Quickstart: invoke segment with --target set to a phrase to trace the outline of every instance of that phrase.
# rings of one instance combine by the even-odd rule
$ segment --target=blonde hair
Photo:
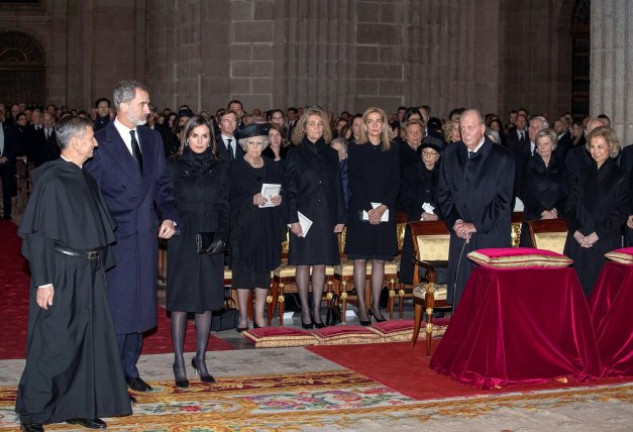
[[[292,143],[295,145],[299,145],[302,141],[305,135],[305,129],[308,117],[313,115],[317,115],[322,119],[324,124],[323,131],[323,138],[326,144],[329,144],[332,138],[332,132],[330,126],[329,116],[326,111],[319,107],[313,106],[305,109],[304,113],[298,121],[294,129],[292,136]]]
[[[587,151],[590,151],[590,146],[591,140],[597,137],[603,137],[605,140],[609,148],[610,157],[615,159],[618,155],[620,150],[620,145],[619,140],[616,134],[615,130],[608,126],[599,126],[594,129],[587,135],[586,140],[586,147]]]
[[[363,114],[362,118],[363,126],[361,129],[360,136],[358,144],[364,144],[369,141],[366,132],[365,124],[369,115],[374,113],[378,113],[381,117],[383,124],[383,130],[381,134],[381,151],[388,151],[391,147],[390,141],[392,132],[387,120],[387,116],[384,110],[380,108],[376,107],[369,107]]]

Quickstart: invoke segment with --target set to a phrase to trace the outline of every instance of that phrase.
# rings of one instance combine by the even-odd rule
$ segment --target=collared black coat
[[[440,161],[437,162],[432,170],[428,170],[422,161],[418,157],[418,163],[407,167],[402,174],[402,181],[400,189],[400,194],[401,202],[407,214],[407,221],[419,221],[423,213],[422,206],[425,202],[434,207],[434,214],[440,216],[440,210],[437,201],[437,189],[439,177],[439,169]],[[412,262],[413,254],[413,243],[408,225],[405,230],[405,234],[402,249],[402,256],[400,266],[400,282],[407,284],[413,283],[413,266]]]
[[[568,228],[568,234],[565,246],[565,254],[575,261],[573,266],[579,277],[584,292],[588,297],[606,261],[604,254],[608,252],[621,247],[621,228],[629,213],[630,199],[630,191],[626,176],[617,166],[613,159],[609,159],[598,169],[596,162],[584,174],[571,192],[566,205],[566,217]],[[585,236],[595,232],[599,239],[591,248],[582,248],[573,236],[576,231],[580,231]]]
[[[400,183],[399,155],[397,146],[392,142],[388,151],[383,151],[382,145],[373,145],[369,142],[362,144],[353,144],[349,146],[348,172],[351,195],[349,206],[349,213],[345,251],[352,258],[370,259],[392,259],[397,254],[396,213],[395,205]],[[363,210],[368,211],[372,209],[371,203],[380,203],[386,205],[389,211],[388,221],[373,225],[366,221],[361,220],[360,215]]]
[[[521,183],[521,198],[525,206],[523,220],[540,220],[543,211],[549,211],[556,209],[560,218],[564,216],[565,201],[568,195],[568,185],[565,167],[562,161],[553,154],[550,159],[549,165],[545,166],[543,159],[536,153],[528,162]],[[521,231],[521,247],[532,247],[529,235],[529,231],[526,224],[524,224]]]
[[[178,214],[174,206],[173,187],[167,171],[162,142],[159,133],[141,125],[136,128],[142,156],[143,171],[142,175],[135,160],[122,139],[112,121],[94,135],[99,145],[92,158],[83,167],[93,175],[108,206],[117,223],[116,240],[113,250],[117,266],[106,273],[109,288],[108,293],[116,334],[142,333],[155,327],[157,322],[157,268],[159,213],[162,221],[168,219],[178,223]]]
[[[334,229],[337,224],[345,223],[345,210],[338,155],[336,151],[326,145],[322,137],[315,144],[304,138],[301,143],[290,148],[285,161],[287,187],[285,198],[288,212],[287,223],[298,222],[298,211],[314,222],[306,237],[298,237],[290,232],[289,255],[288,260],[290,265],[316,265],[320,264],[335,265],[340,262],[338,242]]]
[[[438,192],[438,202],[447,227],[451,232],[449,256],[448,280],[449,284],[448,300],[456,307],[472,270],[476,265],[465,257],[471,251],[483,248],[508,247],[511,245],[511,210],[515,164],[511,153],[505,148],[486,139],[483,145],[472,158],[468,159],[467,147],[461,142],[448,146],[442,154]],[[453,227],[458,219],[475,225],[477,232],[472,235],[469,243],[464,246],[465,240],[456,236]]]
[[[198,255],[196,249],[196,233],[201,232],[213,232],[226,239],[228,235],[229,225],[229,203],[228,162],[214,159],[209,148],[203,156],[195,156],[187,147],[181,157],[170,159],[168,165],[169,174],[173,182],[176,207],[180,218],[180,223],[177,228],[181,235],[173,236],[168,242],[168,258],[166,297],[166,308],[171,311],[200,312],[218,310],[223,307],[224,291],[224,281],[223,274],[224,254],[209,255],[205,254]]]

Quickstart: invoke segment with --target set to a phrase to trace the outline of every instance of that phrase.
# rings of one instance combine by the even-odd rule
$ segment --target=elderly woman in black
[[[617,166],[615,160],[619,152],[619,142],[613,129],[607,126],[601,126],[592,130],[587,137],[587,148],[593,160],[593,166],[581,177],[572,190],[566,203],[565,212],[568,228],[568,234],[565,246],[565,254],[574,260],[573,266],[577,273],[585,294],[589,296],[592,288],[601,271],[605,261],[604,254],[610,251],[621,247],[621,228],[627,219],[630,196],[626,176]]]
[[[237,289],[239,305],[239,319],[237,331],[241,332],[248,329],[248,297],[251,290],[255,292],[254,328],[265,327],[264,312],[271,271],[280,265],[281,259],[281,244],[285,237],[285,221],[281,211],[282,198],[280,194],[282,183],[281,167],[272,160],[261,156],[262,152],[269,144],[269,124],[251,124],[238,129],[235,135],[238,143],[244,151],[244,156],[235,160],[230,167],[231,250],[233,278],[232,285]],[[262,193],[262,184],[275,185],[274,194]]]
[[[565,166],[561,159],[556,156],[556,152],[558,137],[552,129],[543,129],[535,137],[535,154],[528,160],[521,183],[520,192],[520,197],[524,204],[524,221],[530,220],[553,219],[563,217],[565,203],[568,193]],[[525,247],[532,247],[528,226],[524,223],[521,230],[520,246]]]
[[[227,163],[217,159],[211,127],[202,116],[193,116],[184,127],[181,156],[170,161],[169,172],[173,182],[176,205],[182,223],[177,227],[181,234],[169,240],[166,298],[166,307],[171,313],[171,328],[175,359],[173,367],[177,387],[188,387],[183,351],[187,317],[187,313],[195,313],[197,350],[191,362],[193,367],[203,382],[214,382],[214,378],[208,372],[205,359],[211,323],[211,311],[221,309],[223,302],[223,254],[198,254],[196,250],[196,237],[198,233],[214,233],[218,242],[225,241],[229,226],[228,183]]]
[[[288,152],[285,162],[287,185],[285,199],[288,206],[288,222],[290,223],[289,264],[296,266],[296,279],[302,310],[302,327],[306,329],[324,327],[320,314],[320,307],[325,279],[325,265],[337,265],[340,261],[337,237],[337,233],[342,231],[345,219],[345,211],[338,155],[336,151],[328,146],[331,139],[328,114],[319,107],[307,108],[294,129],[292,141],[294,145]],[[300,222],[300,214],[313,223],[306,234]],[[312,311],[309,305],[309,292],[310,278],[312,283]]]
[[[434,139],[427,139],[420,145],[421,155],[416,164],[407,166],[402,173],[402,181],[400,189],[401,202],[406,213],[408,221],[433,221],[439,219],[439,207],[437,203],[437,187],[439,175],[439,161],[443,146],[440,140]],[[399,282],[406,284],[413,284],[413,245],[409,227],[407,226],[405,232],[400,265],[400,271]]]

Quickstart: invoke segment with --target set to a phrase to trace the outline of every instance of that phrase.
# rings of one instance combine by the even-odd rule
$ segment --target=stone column
[[[591,2],[591,17],[590,24],[591,46],[590,63],[591,67],[590,102],[590,114],[594,116],[603,113],[609,116],[622,144],[627,145],[633,142],[633,46],[631,42],[633,22],[633,3],[625,0],[603,0]]]

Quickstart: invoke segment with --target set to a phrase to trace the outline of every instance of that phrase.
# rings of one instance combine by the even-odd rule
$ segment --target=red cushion
[[[376,342],[380,337],[378,334],[366,327],[357,325],[342,325],[340,326],[330,326],[320,329],[316,329],[313,333],[319,340],[319,344],[331,344],[354,343],[369,343]]]
[[[552,251],[532,248],[489,248],[485,249],[481,249],[471,252],[467,255],[469,259],[484,267],[513,269],[511,268],[535,268],[558,267],[566,267],[573,263],[571,259],[564,255]]]
[[[288,327],[265,327],[263,328],[253,329],[242,332],[242,335],[254,343],[256,347],[275,347],[298,346],[313,345],[319,343],[319,339],[312,333],[299,329]]]

